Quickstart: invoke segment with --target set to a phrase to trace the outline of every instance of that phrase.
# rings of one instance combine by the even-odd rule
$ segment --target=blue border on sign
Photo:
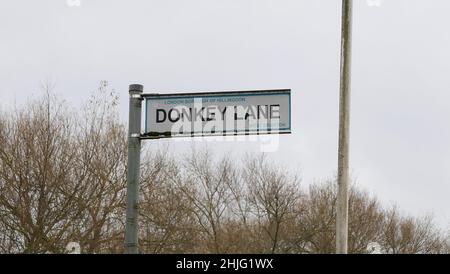
[[[210,95],[188,96],[168,96],[160,95],[157,97],[145,97],[145,114],[144,123],[145,121],[144,130],[144,134],[148,133],[147,122],[148,117],[147,112],[147,107],[149,102],[151,101],[173,99],[186,99],[205,98],[209,98],[232,97],[237,97],[260,96],[265,96],[288,95],[289,113],[289,125],[287,128],[273,129],[276,131],[291,131],[291,92],[279,92],[277,93],[251,93],[245,94],[247,93],[216,95]],[[205,132],[190,132],[185,135],[194,134],[201,134]],[[235,130],[231,130],[227,131],[221,131],[221,133],[234,132],[238,132]],[[260,130],[272,130],[270,127],[265,129],[257,129]],[[247,130],[247,132],[251,130]]]

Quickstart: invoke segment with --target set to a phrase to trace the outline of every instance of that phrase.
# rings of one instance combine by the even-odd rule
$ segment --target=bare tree
[[[370,242],[377,242],[380,240],[379,233],[383,228],[382,226],[383,222],[383,211],[377,199],[371,196],[366,192],[361,190],[354,185],[352,185],[350,190],[349,201],[349,252],[358,254],[367,253],[367,248]]]
[[[329,180],[322,183],[318,183],[310,185],[308,194],[303,197],[301,205],[304,209],[301,214],[297,214],[295,221],[292,227],[292,252],[301,253],[335,253],[335,221],[336,185],[335,180]],[[365,192],[361,191],[353,185],[350,190],[349,207],[349,253],[366,253],[368,244],[379,239],[379,232],[382,228],[383,216],[381,208],[376,199],[371,197]]]
[[[284,231],[282,225],[288,218],[293,218],[296,211],[296,206],[299,196],[299,180],[295,177],[290,177],[286,171],[279,169],[268,163],[266,158],[263,154],[261,157],[249,159],[243,171],[243,178],[249,190],[249,194],[248,199],[252,206],[252,212],[256,217],[260,226],[266,233],[270,240],[269,245],[266,252],[275,253],[279,250]]]
[[[84,209],[82,217],[78,220],[72,220],[78,225],[76,231],[79,235],[73,239],[79,241],[86,253],[120,252],[123,244],[123,222],[125,211],[124,201],[126,181],[126,167],[127,145],[126,132],[123,125],[118,122],[117,111],[118,97],[113,90],[109,89],[106,81],[102,81],[100,87],[90,98],[83,111],[83,116],[79,119],[78,130],[76,134],[75,144],[77,148],[75,170],[77,180],[83,184],[85,190],[77,195],[78,207]]]
[[[82,214],[82,210],[76,206],[76,197],[83,186],[75,179],[73,167],[76,159],[76,149],[72,141],[73,125],[63,103],[54,99],[48,91],[46,96],[41,100],[30,103],[27,108],[17,111],[2,122],[2,129],[0,133],[0,179],[0,209],[2,213],[1,226],[9,231],[8,238],[15,241],[14,248],[10,251],[30,253],[60,252],[64,250],[65,241],[70,235],[71,219],[77,218]]]
[[[334,181],[330,180],[323,183],[310,185],[306,203],[306,210],[304,215],[298,220],[299,234],[298,245],[300,246],[299,251],[302,253],[334,253],[335,249],[335,226],[336,204],[336,189]]]
[[[423,218],[414,218],[406,216],[401,216],[395,207],[385,212],[385,218],[383,224],[383,228],[381,231],[381,243],[385,252],[391,254],[425,254],[442,253],[446,252],[446,241],[440,232],[433,223],[432,218],[428,216]]]
[[[225,221],[230,218],[230,210],[229,206],[233,197],[231,191],[227,182],[233,179],[233,166],[230,158],[222,158],[216,163],[211,154],[206,150],[199,152],[193,149],[192,153],[186,157],[183,163],[185,174],[181,180],[174,181],[180,188],[192,204],[193,213],[201,230],[205,247],[205,252],[222,253],[227,252],[228,246],[222,237]]]
[[[142,176],[141,183],[140,219],[141,223],[141,234],[140,245],[143,252],[150,253],[176,253],[195,252],[198,228],[197,227],[195,217],[193,213],[192,202],[184,193],[178,184],[172,183],[180,180],[180,170],[175,160],[168,155],[167,150],[162,150],[157,153],[151,154],[146,154],[141,169]]]

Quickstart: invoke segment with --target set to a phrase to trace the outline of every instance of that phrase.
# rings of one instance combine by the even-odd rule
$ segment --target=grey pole
[[[129,90],[129,119],[128,142],[128,154],[127,177],[126,217],[125,238],[125,254],[138,254],[138,204],[139,194],[140,160],[141,141],[140,137],[141,131],[141,116],[143,85],[130,85]]]
[[[336,254],[347,254],[348,250],[348,195],[349,173],[349,138],[350,116],[351,65],[352,31],[352,14],[353,0],[342,0],[342,10],[341,65],[340,94],[339,119],[339,137],[338,160],[338,188],[336,214]]]

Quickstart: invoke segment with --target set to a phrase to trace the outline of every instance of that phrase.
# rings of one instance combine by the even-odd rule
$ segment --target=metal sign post
[[[342,25],[341,58],[340,102],[339,113],[339,137],[338,160],[338,188],[336,214],[336,254],[346,254],[348,251],[348,195],[349,173],[349,137],[350,115],[350,97],[351,75],[351,58],[352,36],[352,12],[353,0],[342,0]]]
[[[138,196],[139,188],[140,166],[140,159],[141,141],[140,137],[141,131],[141,116],[143,85],[130,85],[129,90],[129,119],[128,142],[128,153],[127,176],[126,218],[125,237],[125,254],[138,254]]]

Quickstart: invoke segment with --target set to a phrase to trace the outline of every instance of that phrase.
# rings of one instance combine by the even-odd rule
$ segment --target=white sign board
[[[258,134],[272,134],[291,133],[291,90],[263,90],[261,91],[244,91],[222,92],[166,94],[144,94],[145,102],[145,129],[143,137],[154,138],[194,136],[235,135]]]

